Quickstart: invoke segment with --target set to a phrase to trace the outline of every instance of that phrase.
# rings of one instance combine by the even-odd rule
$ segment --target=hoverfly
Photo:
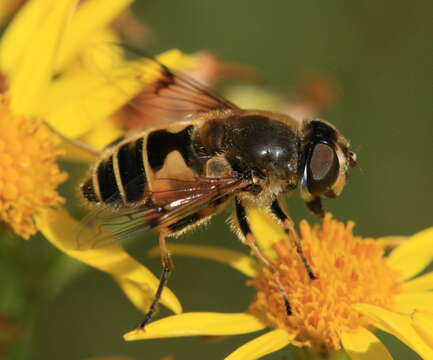
[[[334,126],[325,121],[316,119],[299,122],[284,114],[267,111],[242,109],[201,83],[184,74],[174,72],[155,58],[148,58],[159,71],[159,80],[144,90],[132,105],[135,111],[146,111],[154,106],[175,116],[173,121],[141,130],[120,139],[106,148],[90,172],[90,176],[81,186],[82,195],[90,203],[95,204],[97,209],[92,217],[110,227],[115,238],[126,238],[147,229],[158,232],[163,268],[158,289],[150,308],[139,326],[143,328],[151,319],[173,266],[166,242],[166,237],[176,237],[205,222],[213,215],[234,203],[235,211],[233,225],[238,236],[264,264],[274,270],[271,263],[256,246],[245,208],[257,207],[267,210],[291,237],[311,279],[315,276],[304,254],[292,221],[281,204],[283,196],[292,192],[299,186],[302,197],[313,214],[320,218],[324,215],[321,203],[321,196],[335,197],[341,193],[346,182],[347,168],[356,166],[356,155],[349,150],[349,143]],[[284,289],[280,286],[288,315],[292,312]],[[103,240],[106,235],[102,234],[100,239],[94,239],[96,243]],[[277,283],[281,284],[275,271]]]

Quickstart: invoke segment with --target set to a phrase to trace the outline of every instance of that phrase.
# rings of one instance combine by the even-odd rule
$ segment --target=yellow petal
[[[433,348],[433,313],[429,312],[416,310],[411,316],[412,320],[412,325],[418,333],[431,348]]]
[[[69,19],[72,14],[77,1],[75,0],[58,0],[56,1],[51,1],[51,7],[45,9],[43,16],[43,20],[35,30],[21,54],[21,60],[10,78],[11,107],[16,114],[33,115],[37,110],[41,101],[42,94],[44,94],[52,77],[60,43]],[[38,0],[45,3],[50,0]]]
[[[108,117],[128,102],[148,84],[158,78],[159,73],[153,68],[154,64],[146,60],[126,62],[108,74],[94,73],[84,73],[65,76],[53,83],[48,92],[39,116],[46,119],[55,129],[63,134],[74,138],[86,134],[89,130],[107,120]],[[177,50],[170,50],[158,56],[158,60],[177,71],[193,65],[194,58],[184,55]]]
[[[409,238],[408,240],[394,250],[387,259],[387,262],[389,266],[401,272],[401,279],[403,280],[411,278],[423,270],[428,265],[433,261],[433,227],[427,229],[417,233]]]
[[[402,283],[401,288],[402,292],[411,292],[411,291],[415,292],[419,291],[432,290],[433,288],[433,272],[429,272],[413,279]]]
[[[243,334],[258,331],[265,327],[258,319],[251,315],[244,313],[234,313],[230,314],[224,313],[198,313],[185,313],[167,317],[151,323],[143,330],[134,330],[124,335],[124,339],[128,341],[172,337],[180,337],[209,335],[210,336]]]
[[[54,2],[54,0],[38,0],[34,1],[27,1],[26,3],[15,16],[12,22],[7,27],[1,38],[0,49],[0,70],[9,74],[15,69],[23,58],[21,55],[24,50],[29,44],[35,32],[43,22],[45,15]]]
[[[76,259],[111,275],[117,280],[122,287],[128,287],[126,293],[129,295],[133,294],[131,300],[135,305],[140,304],[148,304],[150,300],[154,298],[159,281],[148,269],[133,258],[117,243],[112,243],[106,246],[94,249],[84,250],[72,250],[75,246],[77,240],[76,233],[79,227],[79,223],[68,214],[65,209],[61,208],[56,210],[52,209],[47,209],[39,213],[35,218],[36,223],[38,228],[49,241],[59,249],[68,255]],[[176,313],[180,313],[182,310],[180,303],[174,294],[166,287],[161,298],[161,303]],[[93,231],[89,229],[87,236],[93,236]],[[140,307],[140,311],[146,311],[147,308]],[[132,287],[142,292],[133,292]]]
[[[341,334],[341,341],[344,348],[351,360],[392,360],[392,357],[382,342],[370,331],[364,328],[360,328],[354,332],[346,332]]]
[[[267,256],[271,257],[275,257],[274,251],[272,249],[272,245],[286,237],[286,235],[282,227],[273,220],[272,217],[263,210],[256,208],[247,208],[246,210],[250,223],[251,229],[255,237],[260,248],[264,251]]]
[[[433,292],[424,292],[418,292],[402,293],[395,297],[395,310],[402,313],[411,314],[415,309],[426,310],[433,310]]]
[[[433,359],[433,350],[417,333],[412,326],[410,317],[408,316],[395,313],[382,308],[367,304],[358,304],[354,305],[355,309],[369,318],[374,326],[393,335],[419,354],[424,359]]]
[[[129,299],[136,308],[141,311],[149,309],[150,305],[153,300],[153,296],[144,296],[144,293],[148,290],[144,290],[143,283],[138,283],[134,281],[129,280],[125,278],[117,277],[113,277],[118,284]]]
[[[125,61],[125,54],[123,48],[119,45],[121,42],[120,37],[112,28],[105,28],[94,33],[88,41],[89,43],[84,45],[76,56],[66,62],[65,64],[58,62],[58,69],[63,75],[68,74],[77,74],[84,71],[109,74],[114,69]]]
[[[125,131],[120,128],[115,122],[109,119],[104,122],[104,126],[101,126],[93,128],[86,134],[80,138],[80,140],[98,150],[104,149],[110,143],[124,135]]]
[[[82,48],[89,45],[89,41],[93,41],[93,35],[107,26],[124,10],[132,3],[132,0],[86,0],[78,9],[66,34],[60,50],[58,65],[59,68],[63,68]],[[96,47],[101,44],[95,44]]]
[[[207,259],[218,261],[230,266],[234,268],[249,277],[253,277],[257,275],[258,269],[258,263],[251,257],[236,251],[228,250],[223,248],[210,246],[187,245],[175,244],[170,244],[169,248],[172,253],[178,255],[185,255]],[[159,248],[157,247],[149,250],[149,255],[154,256],[159,255]]]
[[[406,236],[384,236],[386,237],[381,237],[376,239],[376,242],[382,246],[388,249],[393,249],[407,241],[408,237]]]
[[[246,343],[237,349],[224,359],[227,360],[251,360],[258,359],[266,355],[277,351],[285,347],[293,340],[296,335],[295,334],[291,334],[286,331],[281,329],[277,329],[269,332],[254,339]]]

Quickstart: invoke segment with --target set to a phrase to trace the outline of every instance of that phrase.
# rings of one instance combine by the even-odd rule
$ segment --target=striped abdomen
[[[145,199],[152,187],[151,183],[158,172],[165,173],[167,167],[184,167],[190,169],[190,165],[197,159],[192,147],[191,132],[194,125],[188,125],[175,132],[171,132],[164,129],[154,130],[144,133],[141,137],[122,142],[106,155],[93,169],[90,177],[81,185],[81,190],[85,198],[91,202],[102,202],[113,205],[129,205]],[[174,152],[180,154],[184,162],[170,163],[169,155]]]
[[[143,198],[147,181],[143,155],[144,145],[144,138],[142,137],[129,142],[125,143],[119,147],[106,158],[100,161],[95,167],[92,172],[92,176],[81,186],[82,193],[86,199],[92,202],[119,203],[137,202]]]

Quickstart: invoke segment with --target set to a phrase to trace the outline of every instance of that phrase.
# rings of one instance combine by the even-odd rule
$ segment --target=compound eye
[[[321,143],[317,143],[314,147],[307,165],[307,186],[310,193],[314,195],[320,195],[328,191],[337,180],[339,173],[339,163],[337,155],[334,149],[327,144]]]

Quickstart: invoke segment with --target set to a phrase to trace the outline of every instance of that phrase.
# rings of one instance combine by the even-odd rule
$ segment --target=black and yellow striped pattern
[[[122,144],[94,167],[90,178],[85,181],[81,187],[82,192],[85,198],[91,202],[103,202],[109,204],[123,204],[134,203],[143,199],[147,182],[145,166],[144,150],[145,142],[143,137]]]

